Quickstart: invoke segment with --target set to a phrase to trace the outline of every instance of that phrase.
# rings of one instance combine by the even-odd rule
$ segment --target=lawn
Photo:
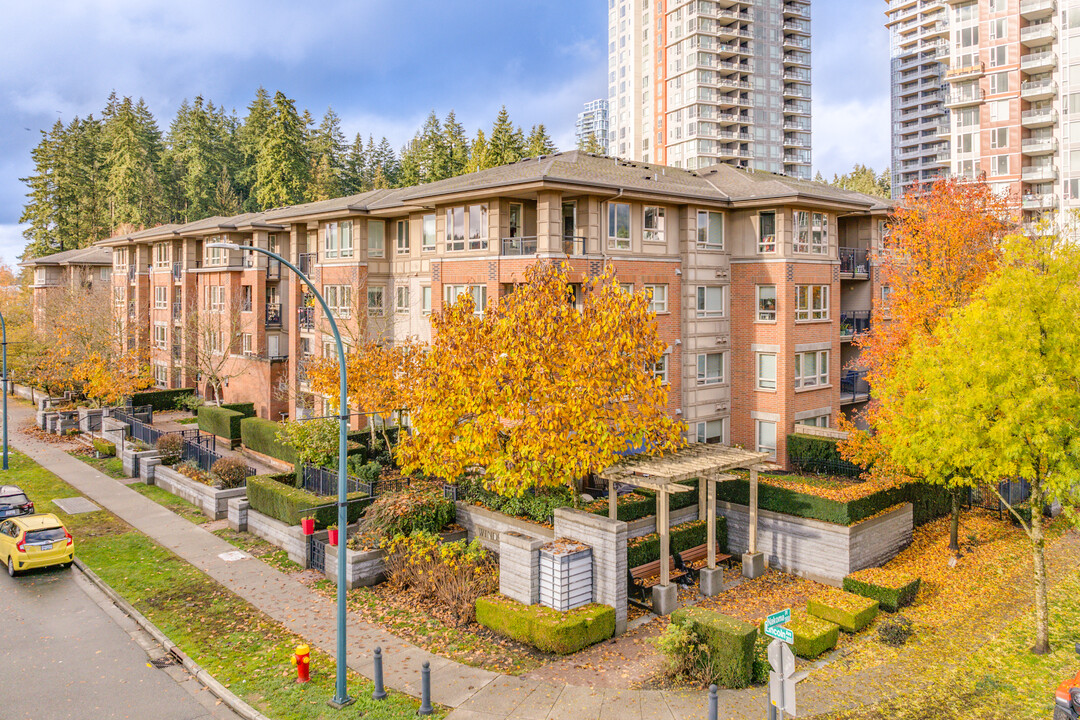
[[[158,487],[140,482],[129,486],[130,488],[161,505],[171,511],[195,524],[203,524],[210,520],[197,506]]]
[[[75,536],[77,556],[160,628],[190,656],[245,701],[276,720],[329,720],[333,719],[398,720],[415,716],[418,701],[394,692],[387,701],[371,701],[372,683],[350,671],[349,690],[358,702],[342,711],[331,710],[325,703],[334,693],[334,665],[331,657],[319,651],[312,651],[312,683],[298,686],[290,659],[302,639],[187,563],[161,547],[108,512],[102,511],[70,516],[58,511],[51,499],[78,496],[78,492],[20,452],[11,451],[8,479],[23,488],[42,512],[55,512]]]
[[[227,528],[214,531],[214,534],[244,551],[282,572],[290,574],[304,570],[300,565],[290,560],[286,551],[250,533],[238,532]]]
[[[93,455],[93,451],[85,448],[78,448],[80,449],[69,450],[68,453],[79,460],[97,469],[104,474],[115,479],[127,479],[130,477],[123,469],[123,464],[120,458],[116,457],[111,457],[97,458]]]

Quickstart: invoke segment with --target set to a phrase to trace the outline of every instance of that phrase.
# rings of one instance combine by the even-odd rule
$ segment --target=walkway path
[[[385,682],[392,689],[418,696],[422,662],[431,663],[433,701],[455,709],[447,720],[697,720],[706,716],[706,694],[574,686],[574,678],[559,673],[557,678],[513,677],[463,665],[431,654],[351,615],[348,622],[348,666],[370,678],[372,670],[372,652],[377,645],[383,647]],[[326,652],[335,652],[335,604],[256,558],[226,563],[220,556],[237,548],[66,453],[64,449],[16,432],[12,434],[13,445],[97,503],[199,569],[277,621]],[[721,692],[720,717],[758,720],[766,711],[765,689],[755,688]],[[852,678],[850,687],[800,695],[800,716],[835,709],[845,699],[865,694]],[[13,428],[34,415],[32,409],[12,402],[9,406]]]

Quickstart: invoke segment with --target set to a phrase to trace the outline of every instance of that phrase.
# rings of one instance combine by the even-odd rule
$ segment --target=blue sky
[[[606,93],[607,3],[603,0],[398,0],[317,0],[305,3],[276,0],[59,0],[41,1],[0,0],[0,14],[8,31],[0,48],[0,258],[12,263],[24,245],[17,223],[26,190],[18,179],[31,171],[30,150],[54,121],[100,111],[110,91],[145,98],[165,130],[181,100],[200,94],[241,114],[259,85],[284,92],[319,118],[329,105],[342,117],[346,134],[387,135],[396,147],[408,140],[432,108],[442,116],[453,108],[471,136],[479,125],[487,126],[504,103],[517,124],[545,123],[561,148],[573,145],[573,124],[582,103]],[[880,170],[889,163],[889,63],[883,4],[872,0],[813,0],[814,168],[829,177],[862,161]]]

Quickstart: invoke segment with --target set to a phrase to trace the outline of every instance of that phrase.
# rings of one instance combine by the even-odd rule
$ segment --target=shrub
[[[297,460],[296,450],[291,446],[280,441],[278,435],[282,425],[276,422],[256,417],[246,417],[241,420],[240,427],[242,444],[249,449],[267,456],[295,465]]]
[[[562,612],[538,605],[525,605],[504,596],[496,594],[478,598],[476,602],[476,618],[478,623],[497,633],[534,647],[541,651],[565,655],[573,653],[610,637],[615,633],[615,610],[609,606],[593,604]]]
[[[207,485],[211,485],[213,481],[211,475],[202,469],[198,464],[190,460],[182,463],[176,467],[176,471],[188,478]]]
[[[221,408],[241,413],[244,418],[254,417],[256,414],[254,403],[247,402],[249,403],[233,403],[220,405]]]
[[[292,484],[295,478],[293,473],[280,474],[251,477],[247,479],[247,496],[251,509],[290,525],[298,525],[302,516],[315,515],[317,527],[324,528],[330,524],[337,522],[337,511],[333,504],[336,498],[331,496],[320,496],[297,487]],[[348,496],[348,517],[350,524],[360,518],[366,508],[365,504],[357,501],[367,498],[366,493],[353,493]],[[313,512],[309,510],[321,505],[329,505]]]
[[[194,414],[197,413],[198,408],[202,407],[205,403],[204,399],[193,393],[179,396],[176,401],[176,408],[182,410],[186,410]]]
[[[792,466],[799,471],[857,477],[866,472],[863,468],[853,463],[844,460],[838,448],[838,440],[834,439],[796,433],[787,436],[787,450]]]
[[[411,588],[422,598],[436,601],[450,612],[453,622],[460,627],[475,619],[476,598],[493,593],[498,587],[498,564],[477,539],[468,544],[465,540],[443,544],[435,534],[419,531],[408,535],[398,535],[383,543],[387,554],[385,563],[388,579],[397,586]]]
[[[471,478],[462,481],[460,485],[464,500],[512,516],[525,518],[537,523],[548,524],[552,522],[555,509],[574,505],[574,493],[568,488],[556,488],[533,491],[526,491],[521,497],[505,497],[484,488],[481,478]]]
[[[771,641],[770,637],[761,632],[758,635],[754,648],[754,655],[752,673],[752,682],[755,684],[763,684],[768,682],[770,673],[772,669],[768,657],[768,647]]]
[[[376,481],[381,477],[383,466],[377,462],[374,461],[366,463],[354,463],[350,462],[350,473],[359,479],[368,482]]]
[[[209,406],[204,405],[198,409],[199,429],[225,439],[232,444],[241,441],[241,429],[240,424],[244,417],[241,413],[221,407]]]
[[[223,489],[239,488],[244,485],[248,476],[246,463],[238,457],[222,457],[213,463],[211,467],[211,474],[221,485]]]
[[[116,445],[113,443],[102,439],[92,438],[92,444],[95,450],[104,457],[112,457],[116,455]]]
[[[174,465],[180,461],[182,454],[184,441],[182,436],[177,434],[170,434],[159,437],[156,443],[156,447],[160,456],[161,464],[169,466]]]
[[[672,528],[670,538],[670,551],[672,555],[706,543],[707,537],[707,521],[693,521]],[[633,539],[628,543],[627,554],[628,568],[634,568],[658,560],[660,556],[660,540],[658,532],[643,537]],[[727,540],[726,518],[719,516],[716,520],[716,538],[722,552],[726,552]]]
[[[131,397],[131,404],[135,407],[150,405],[155,412],[166,411],[176,409],[185,409],[182,403],[186,401],[186,398],[194,396],[194,388],[182,388],[178,389],[163,389],[134,393]]]
[[[815,617],[835,623],[843,630],[850,633],[858,632],[867,626],[878,614],[878,601],[861,596],[837,590],[832,590],[808,602],[807,612]]]
[[[873,568],[852,573],[843,579],[843,589],[848,592],[877,601],[881,609],[890,612],[896,612],[901,608],[911,604],[916,598],[921,582],[920,578],[902,573],[895,573],[885,570]]]
[[[681,608],[672,613],[668,634],[658,643],[666,659],[668,676],[707,685],[712,683],[729,688],[740,688],[749,685],[753,676],[754,653],[758,632],[754,626],[715,611],[698,608]]]
[[[443,496],[441,489],[430,483],[416,483],[401,491],[381,494],[371,503],[360,523],[358,531],[368,542],[374,538],[408,535],[416,531],[438,533],[455,520],[455,504]]]
[[[815,617],[804,612],[796,612],[785,626],[794,633],[793,651],[797,656],[809,659],[813,659],[834,647],[839,640],[839,626],[834,623]]]
[[[882,622],[878,628],[879,638],[883,644],[893,647],[899,647],[905,644],[913,632],[911,621],[903,616],[896,616],[887,619]]]

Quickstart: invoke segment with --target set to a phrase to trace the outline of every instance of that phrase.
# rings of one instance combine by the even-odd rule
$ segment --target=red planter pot
[[[314,518],[302,518],[300,522],[302,534],[308,536],[313,535],[314,531]]]
[[[328,531],[328,541],[331,546],[338,546],[338,528],[330,528]]]

